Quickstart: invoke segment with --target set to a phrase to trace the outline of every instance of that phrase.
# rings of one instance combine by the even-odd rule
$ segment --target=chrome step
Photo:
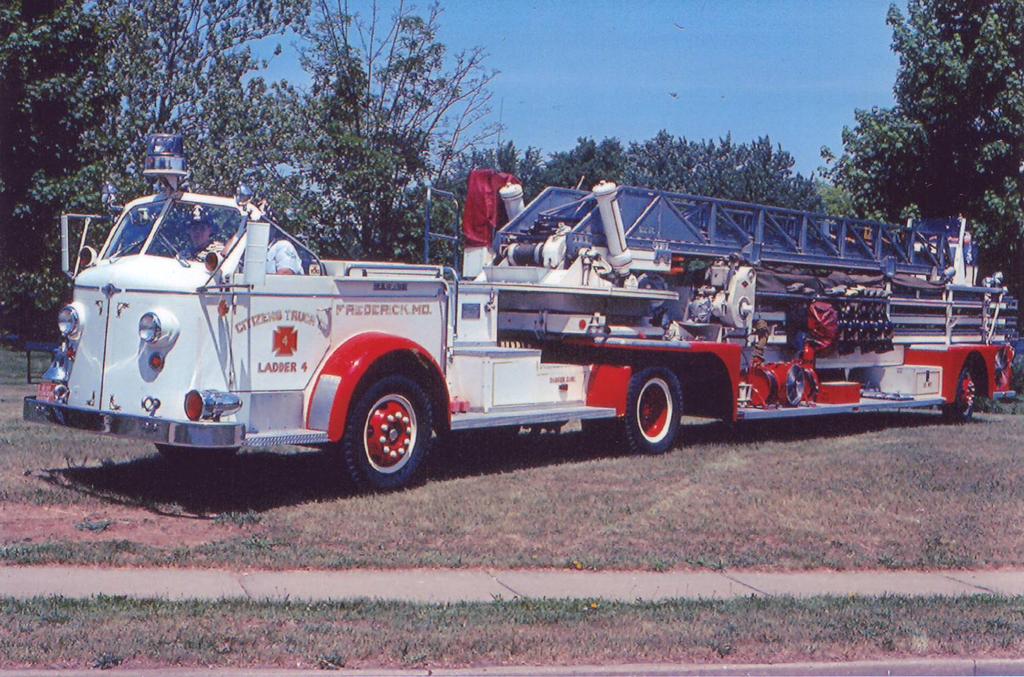
[[[328,443],[329,439],[326,432],[303,429],[294,429],[260,433],[247,434],[242,444],[246,448],[256,448],[287,445],[296,446],[313,446]]]

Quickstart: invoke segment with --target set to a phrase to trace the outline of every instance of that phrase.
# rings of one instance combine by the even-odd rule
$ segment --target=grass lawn
[[[184,467],[164,462],[150,445],[64,431],[21,422],[21,398],[30,391],[9,373],[24,366],[0,351],[7,376],[0,386],[0,563],[60,562],[285,568],[375,566],[525,566],[599,568],[754,567],[777,570],[809,568],[941,568],[1024,566],[1024,417],[985,415],[967,426],[947,426],[932,412],[821,418],[742,425],[734,432],[719,424],[684,426],[683,445],[663,457],[631,457],[614,441],[575,434],[522,436],[511,444],[476,443],[439,450],[422,486],[392,494],[357,494],[346,484],[341,471],[327,455],[292,449],[246,453],[216,468]]]
[[[958,656],[1001,658],[1019,656],[1024,650],[1024,598],[978,597],[918,599],[887,597],[883,598],[745,599],[726,602],[689,601],[631,604],[589,601],[520,601],[432,606],[396,603],[273,604],[249,602],[180,603],[103,598],[79,602],[53,598],[20,601],[0,599],[0,611],[6,621],[0,631],[0,668],[177,666],[317,668],[362,667],[439,667],[548,664],[604,664],[650,662],[744,663]]]

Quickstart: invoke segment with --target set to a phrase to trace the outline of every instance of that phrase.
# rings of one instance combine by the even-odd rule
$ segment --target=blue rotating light
[[[179,134],[152,134],[147,137],[147,152],[143,172],[143,176],[154,177],[164,180],[170,188],[176,189],[181,180],[188,176],[188,165],[184,150],[183,136]]]

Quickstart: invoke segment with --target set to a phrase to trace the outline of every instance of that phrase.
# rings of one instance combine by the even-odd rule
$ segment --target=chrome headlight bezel
[[[145,343],[152,344],[160,340],[164,334],[163,325],[159,315],[156,312],[150,311],[145,313],[140,317],[138,327],[139,338]]]
[[[71,304],[63,307],[58,313],[57,324],[62,337],[70,339],[75,339],[80,335],[81,325],[81,318],[77,309]]]

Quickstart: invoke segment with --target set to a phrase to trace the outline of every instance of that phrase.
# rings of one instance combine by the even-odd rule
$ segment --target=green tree
[[[85,10],[81,0],[12,0],[0,6],[0,320],[3,330],[41,338],[55,334],[54,313],[68,289],[67,281],[59,272],[58,218],[61,211],[95,209],[102,170],[97,149],[97,132],[115,100],[106,77],[104,43],[106,30],[97,15]]]
[[[735,143],[729,135],[717,141],[711,140],[692,141],[674,136],[663,130],[647,141],[631,144],[627,152],[628,164],[625,174],[626,182],[659,189],[809,210],[821,209],[821,201],[814,180],[793,171],[795,161],[791,154],[774,145],[767,136],[745,143]]]
[[[104,128],[105,154],[111,158],[110,175],[117,176],[125,194],[140,194],[147,186],[141,172],[146,135],[156,132],[176,132],[185,135],[194,189],[231,195],[240,179],[255,176],[268,186],[277,184],[277,167],[288,161],[277,139],[289,136],[288,117],[282,114],[282,101],[287,101],[292,93],[286,86],[270,87],[261,76],[268,62],[253,55],[254,43],[281,34],[300,23],[308,13],[308,0],[98,0],[95,11],[109,20],[113,37],[109,72],[120,99],[117,113]]]
[[[1024,283],[1022,236],[1024,232],[1024,4],[1021,0],[910,0],[906,16],[895,5],[890,8],[887,20],[893,31],[892,50],[899,55],[900,65],[894,89],[896,106],[855,111],[856,125],[843,132],[844,153],[831,164],[826,177],[851,194],[860,215],[896,221],[912,213],[928,217],[966,216],[974,225],[976,241],[982,245],[982,262],[986,269],[1002,268],[1018,294]]]
[[[576,146],[568,151],[552,153],[538,179],[544,185],[568,187],[579,187],[586,191],[603,179],[622,184],[626,173],[627,161],[625,149],[617,138],[606,138],[599,142],[587,137],[579,137]]]
[[[302,211],[323,253],[358,257],[414,260],[421,248],[423,184],[446,176],[453,160],[493,135],[494,128],[486,124],[492,74],[484,68],[485,53],[479,48],[453,54],[438,39],[441,11],[436,3],[421,15],[401,1],[390,19],[382,17],[375,3],[366,17],[350,13],[344,3],[318,0],[302,32],[307,43],[302,62],[313,80],[309,93],[301,100],[302,130],[295,157],[303,186]]]

